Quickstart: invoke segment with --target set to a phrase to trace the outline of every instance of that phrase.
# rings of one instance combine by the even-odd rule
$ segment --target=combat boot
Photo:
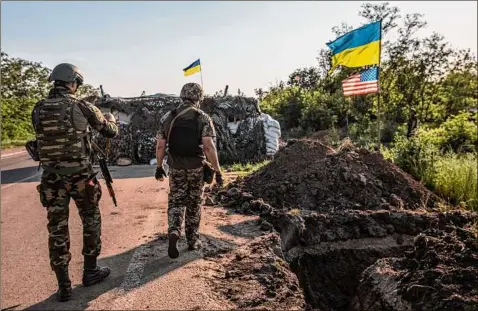
[[[169,234],[169,241],[168,254],[170,258],[177,258],[179,255],[179,251],[177,247],[177,242],[179,238],[179,234],[174,231]]]
[[[201,240],[197,240],[193,243],[188,243],[188,249],[191,250],[197,250],[201,249],[203,245]]]
[[[71,299],[72,292],[71,281],[69,277],[68,269],[67,265],[66,267],[56,267],[54,270],[58,282],[57,299],[59,302],[63,302],[67,301]]]
[[[109,275],[111,271],[108,267],[103,267],[97,266],[97,260],[96,256],[84,256],[84,266],[82,282],[84,286],[89,286],[97,283],[103,280]]]

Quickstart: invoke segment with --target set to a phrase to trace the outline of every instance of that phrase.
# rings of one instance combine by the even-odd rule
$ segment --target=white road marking
[[[43,172],[39,172],[34,175],[26,178],[24,178],[18,181],[1,187],[1,189],[2,191],[19,183],[21,183],[28,180],[32,179],[41,175],[42,173]]]
[[[141,284],[141,280],[143,276],[144,269],[148,260],[145,254],[148,250],[147,242],[146,241],[136,249],[131,259],[126,271],[123,281],[118,290],[120,294],[124,294],[125,292],[135,288]],[[141,236],[149,236],[157,232],[159,228],[160,224],[160,212],[159,207],[157,210],[153,210],[149,215],[143,231]]]
[[[2,153],[1,157],[2,159],[5,158],[20,154],[25,154],[28,152],[26,151],[20,151],[18,152],[10,153],[3,155]]]

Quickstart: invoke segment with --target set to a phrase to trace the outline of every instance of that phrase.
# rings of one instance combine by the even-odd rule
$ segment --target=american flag
[[[357,95],[361,95],[373,93],[377,93],[379,91],[378,78],[378,67],[373,67],[358,74],[356,74],[342,81],[342,85],[344,96]]]

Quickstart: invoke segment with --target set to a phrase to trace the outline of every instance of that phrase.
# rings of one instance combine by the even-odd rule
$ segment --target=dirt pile
[[[380,260],[365,270],[355,301],[355,310],[384,310],[388,311],[415,310],[444,310],[465,311],[478,310],[478,239],[469,231],[454,227],[450,227],[444,230],[429,229],[417,236],[414,241],[413,249],[405,253],[405,257],[399,258],[389,258]]]
[[[413,250],[414,237],[432,228],[445,231],[458,230],[469,227],[478,219],[476,213],[457,211],[447,213],[435,212],[399,210],[391,211],[384,210],[372,211],[349,210],[331,213],[320,213],[308,211],[288,212],[281,210],[274,210],[262,218],[271,224],[281,236],[282,250],[293,271],[297,274],[307,302],[314,308],[325,311],[350,310],[370,310],[357,304],[357,291],[362,285],[362,272],[383,258],[402,257],[405,252]],[[393,306],[394,302],[385,294],[381,298]],[[470,261],[475,260],[474,264],[478,265],[477,257],[469,257]],[[389,310],[400,311],[410,310],[405,308],[391,309]],[[461,243],[455,243],[456,249],[461,249]],[[394,279],[385,279],[390,283],[394,283]],[[376,284],[375,278],[371,284]]]
[[[242,213],[260,215],[264,225],[273,228],[280,236],[281,250],[292,271],[297,275],[307,303],[313,308],[323,311],[367,311],[456,310],[471,310],[476,307],[476,292],[467,287],[466,281],[476,288],[476,276],[468,276],[465,272],[476,273],[478,258],[476,254],[476,239],[462,238],[468,228],[478,221],[477,213],[454,210],[443,212],[437,208],[443,201],[410,176],[375,152],[357,148],[347,142],[335,151],[317,140],[295,140],[279,151],[272,162],[250,176],[236,180],[224,190],[216,193],[212,200]],[[443,279],[432,284],[433,276]]]
[[[275,232],[256,238],[251,242],[221,258],[219,262],[221,268],[217,272],[215,280],[211,281],[212,285],[219,293],[237,305],[238,309],[283,310],[303,310],[306,306],[302,290],[295,274],[290,271],[288,263],[282,257],[279,237]]]
[[[396,237],[399,244],[401,239],[404,235],[415,236],[430,228],[442,230],[451,225],[461,228],[469,226],[478,219],[476,213],[455,210],[447,213],[435,212],[398,210],[394,211],[383,210],[373,211],[347,210],[333,213],[320,213],[304,211],[297,215],[280,211],[275,211],[263,216],[264,220],[272,224],[275,229],[281,236],[283,249],[287,251],[296,246],[316,245],[325,242],[332,242],[353,240],[367,238],[380,238],[392,235]],[[295,232],[294,238],[289,237],[291,232]]]
[[[289,144],[278,152],[273,161],[258,171],[231,187],[237,187],[251,194],[256,199],[262,198],[265,202],[276,208],[311,210],[322,212],[330,212],[349,209],[366,210],[393,209],[402,209],[435,208],[440,199],[410,176],[395,165],[383,158],[379,153],[357,148],[350,144],[346,144],[336,151],[317,141],[305,140],[297,140]],[[237,196],[233,198],[237,203]]]

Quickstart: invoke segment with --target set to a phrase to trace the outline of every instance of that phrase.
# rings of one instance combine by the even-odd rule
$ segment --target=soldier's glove
[[[224,186],[223,185],[223,181],[222,174],[220,172],[216,172],[215,176],[216,184],[220,187]]]
[[[116,120],[116,119],[113,114],[109,113],[105,113],[104,115],[105,119],[109,122],[117,123]]]
[[[164,177],[167,177],[166,173],[163,168],[162,165],[161,167],[157,167],[156,169],[155,178],[158,180],[163,180]]]

